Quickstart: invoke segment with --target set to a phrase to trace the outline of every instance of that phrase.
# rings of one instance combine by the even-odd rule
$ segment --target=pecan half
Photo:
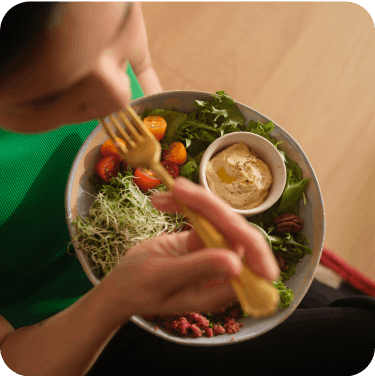
[[[281,215],[274,219],[274,223],[276,227],[276,231],[282,233],[294,233],[298,232],[302,229],[303,225],[303,222],[301,218],[297,215],[289,213],[286,213]]]

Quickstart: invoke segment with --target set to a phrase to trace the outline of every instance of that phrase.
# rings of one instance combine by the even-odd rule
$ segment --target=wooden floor
[[[253,108],[271,118],[295,138],[307,155],[315,171],[322,191],[326,215],[326,231],[325,244],[357,268],[375,280],[375,36],[374,24],[369,14],[358,5],[348,2],[271,3],[245,2],[209,2],[165,3],[145,2],[143,8],[153,63],[165,90],[196,90],[212,92],[223,89],[236,100]]]

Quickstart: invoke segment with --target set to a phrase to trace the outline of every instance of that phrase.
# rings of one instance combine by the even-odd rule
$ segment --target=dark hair
[[[36,46],[51,14],[57,3],[53,2],[25,2],[16,5],[9,10],[5,15],[1,23],[0,34],[0,79],[2,79],[15,69],[17,69],[22,62],[31,52]]]

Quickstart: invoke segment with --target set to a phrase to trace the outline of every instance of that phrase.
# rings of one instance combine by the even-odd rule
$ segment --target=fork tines
[[[147,132],[149,132],[141,120],[135,112],[130,106],[127,106],[127,110],[131,117],[133,123],[128,119],[124,112],[120,111],[118,113],[110,114],[109,116],[101,118],[102,123],[104,127],[117,147],[119,147],[123,153],[127,153],[129,150],[133,149],[144,140],[143,136],[148,136]],[[116,128],[120,135],[120,137],[124,139],[126,146],[117,143],[116,140],[117,137],[115,133],[112,128],[112,124]]]

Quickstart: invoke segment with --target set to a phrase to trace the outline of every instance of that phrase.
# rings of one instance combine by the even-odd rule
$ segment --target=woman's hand
[[[172,192],[154,194],[152,198],[153,205],[159,210],[173,212],[182,211],[174,201],[174,197],[209,220],[224,237],[231,249],[207,249],[195,230],[186,231],[174,234],[167,234],[143,242],[133,247],[126,253],[121,262],[102,282],[108,284],[107,291],[112,294],[117,307],[133,314],[170,314],[178,312],[184,313],[189,311],[214,312],[226,307],[237,299],[229,281],[231,276],[239,276],[242,270],[242,257],[246,257],[248,265],[258,274],[270,280],[276,280],[279,275],[279,268],[271,250],[260,232],[237,213],[233,212],[225,201],[209,193],[206,189],[183,178],[177,178]]]

